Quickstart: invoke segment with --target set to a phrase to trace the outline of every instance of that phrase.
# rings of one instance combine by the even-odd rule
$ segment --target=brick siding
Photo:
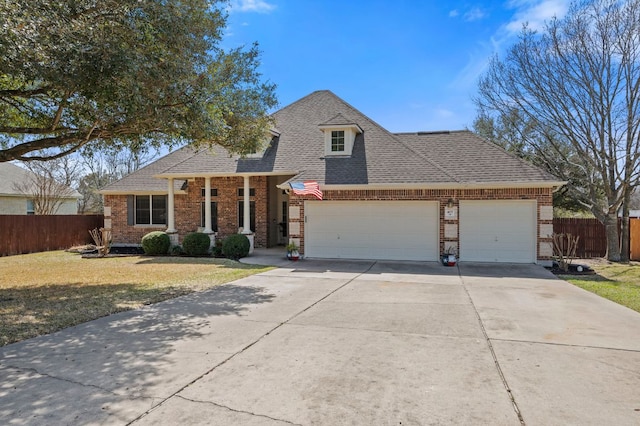
[[[217,206],[218,227],[217,238],[222,238],[238,232],[238,202],[244,199],[238,196],[238,189],[244,187],[244,181],[242,177],[220,177],[211,179],[211,189],[217,189],[217,196],[211,197],[211,201],[216,202]],[[188,182],[185,193],[174,194],[175,208],[175,224],[179,237],[179,242],[188,233],[197,231],[201,226],[201,204],[205,199],[202,195],[202,189],[205,185],[203,177]],[[127,221],[127,195],[104,195],[104,202],[105,206],[111,207],[111,216],[112,236],[114,243],[139,244],[143,236],[149,232],[157,230],[166,230],[166,226],[146,226],[142,225],[128,226]],[[250,187],[255,189],[255,196],[250,197],[251,201],[255,202],[255,247],[266,247],[268,242],[268,201],[269,191],[267,187],[267,177],[250,177]]]
[[[552,218],[543,219],[540,213],[541,207],[552,207],[552,188],[506,188],[498,189],[439,190],[435,189],[378,190],[329,190],[324,192],[324,199],[337,201],[358,200],[368,200],[437,201],[440,205],[440,251],[444,252],[450,247],[458,248],[459,239],[459,201],[464,200],[536,200],[538,217],[536,234],[537,240],[538,260],[550,260],[551,256],[540,255],[540,247],[551,242],[551,238],[540,235],[540,225],[552,225]],[[238,232],[238,202],[244,198],[238,196],[238,188],[243,188],[243,177],[221,177],[211,179],[211,188],[217,189],[218,195],[211,200],[217,202],[218,216],[218,239]],[[187,233],[195,231],[201,226],[201,204],[204,200],[201,191],[204,186],[204,178],[198,178],[189,183],[185,194],[175,194],[175,221],[180,239]],[[167,227],[127,226],[127,204],[125,195],[105,195],[105,206],[111,206],[112,232],[114,242],[123,243],[140,243],[142,236],[153,230],[163,230]],[[270,227],[269,217],[275,217],[273,212],[269,212],[269,198],[277,189],[268,187],[268,177],[251,177],[250,187],[255,189],[255,195],[250,200],[255,202],[256,215],[255,247],[267,247]],[[290,234],[290,238],[297,242],[300,247],[300,252],[304,255],[304,200],[314,197],[299,197],[291,194],[289,198],[289,208],[299,206],[301,212],[298,218],[290,217],[290,223],[299,223],[300,234]],[[445,209],[450,198],[458,212],[455,219],[445,219]],[[445,238],[445,225],[457,225],[458,234],[455,238],[450,235]]]
[[[549,244],[553,240],[545,236],[540,236],[540,226],[544,224],[553,224],[552,219],[541,219],[540,209],[544,206],[552,206],[552,188],[506,188],[500,189],[439,190],[435,189],[377,190],[350,190],[340,191],[330,190],[324,192],[323,199],[337,201],[361,200],[366,201],[375,200],[420,201],[438,201],[440,205],[440,251],[445,252],[451,246],[457,249],[459,242],[459,201],[464,200],[537,200],[537,225],[536,230],[537,242],[536,247],[538,251],[537,259],[542,261],[551,259],[551,257],[539,254],[541,244]],[[301,197],[291,194],[289,200],[289,206],[298,206],[300,210],[299,218],[292,218],[289,222],[299,222],[300,233],[296,235],[292,234],[289,236],[300,245],[300,252],[304,255],[304,199],[314,199],[308,196]],[[445,209],[450,198],[458,212],[454,220],[445,219]],[[445,237],[445,224],[457,225],[458,231],[457,238]]]

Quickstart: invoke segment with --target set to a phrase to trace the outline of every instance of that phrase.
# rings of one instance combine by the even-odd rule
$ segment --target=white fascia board
[[[154,191],[142,190],[101,190],[97,192],[102,195],[168,195],[168,190],[161,190],[163,191],[158,190]],[[174,194],[176,195],[180,194],[181,195],[187,194],[187,192],[183,190],[174,190]]]
[[[260,176],[278,176],[295,175],[299,173],[298,171],[278,171],[276,172],[264,172],[242,173],[172,173],[152,175],[154,178],[161,179],[187,179],[202,178],[225,177],[242,177],[249,176],[247,177]]]
[[[318,126],[322,131],[327,130],[335,130],[350,129],[354,129],[357,133],[361,134],[365,131],[358,125],[354,123],[352,124],[322,124]]]
[[[455,183],[417,183],[395,184],[379,184],[357,185],[320,185],[321,189],[326,190],[369,190],[402,189],[495,189],[518,188],[556,188],[567,183],[564,181],[546,181],[544,182],[481,182]]]

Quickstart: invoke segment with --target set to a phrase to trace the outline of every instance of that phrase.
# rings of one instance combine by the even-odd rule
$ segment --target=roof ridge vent
[[[430,135],[445,134],[449,134],[452,132],[448,130],[443,130],[441,131],[421,131],[417,132],[417,135]]]

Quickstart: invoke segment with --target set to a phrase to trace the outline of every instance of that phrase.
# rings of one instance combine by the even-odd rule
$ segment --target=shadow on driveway
[[[274,295],[262,288],[228,284],[214,289],[177,298],[138,310],[124,312],[66,329],[62,331],[0,348],[0,424],[10,424],[12,419],[22,419],[37,424],[80,424],[90,422],[128,422],[139,415],[141,406],[150,406],[160,398],[166,398],[246,345],[246,335],[256,339],[274,325],[267,323],[259,325],[234,319],[253,306],[272,302]]]

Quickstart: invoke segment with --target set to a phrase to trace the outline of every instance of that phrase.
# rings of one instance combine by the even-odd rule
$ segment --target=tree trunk
[[[605,218],[604,223],[606,232],[607,242],[607,260],[614,262],[621,262],[620,246],[618,228],[618,219],[617,214],[613,213],[608,213]]]
[[[621,239],[620,243],[621,251],[620,255],[621,257],[621,262],[628,263],[630,259],[630,230],[629,211],[630,195],[630,191],[626,191],[623,202],[621,234]]]

